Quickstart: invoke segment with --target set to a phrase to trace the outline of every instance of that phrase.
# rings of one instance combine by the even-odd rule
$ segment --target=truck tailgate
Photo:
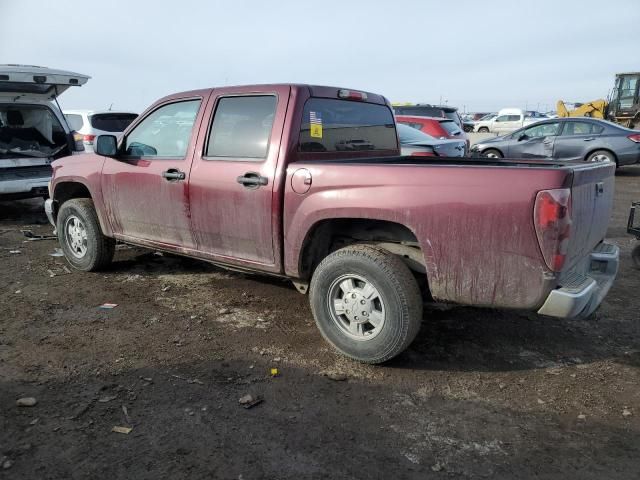
[[[613,207],[615,175],[615,164],[611,162],[579,165],[573,170],[571,204],[572,230],[569,242],[565,270],[569,269],[589,254],[599,242],[603,240],[606,234]]]

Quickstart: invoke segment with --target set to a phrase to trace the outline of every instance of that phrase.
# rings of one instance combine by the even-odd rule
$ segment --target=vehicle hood
[[[33,66],[8,64],[10,65],[0,65],[0,95],[5,96],[10,94],[14,97],[18,97],[22,99],[32,99],[37,100],[52,99],[58,96],[72,86],[80,86],[85,84],[90,77],[85,75],[67,71],[51,69],[43,67]]]

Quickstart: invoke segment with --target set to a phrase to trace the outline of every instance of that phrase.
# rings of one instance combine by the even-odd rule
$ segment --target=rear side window
[[[458,125],[452,120],[450,121],[441,121],[440,123],[441,127],[447,131],[447,133],[454,135],[459,134],[461,131]]]
[[[101,114],[95,114],[89,117],[90,124],[93,128],[109,132],[122,132],[137,118],[137,114],[119,113],[105,113]]]
[[[65,114],[65,118],[66,118],[70,128],[72,130],[78,131],[79,130],[83,127],[83,119],[81,115],[79,114]]]
[[[266,158],[268,152],[269,140],[276,110],[277,98],[271,94],[261,96],[242,96],[221,98],[218,102],[208,139],[206,150],[206,157],[226,157],[255,159]]]
[[[587,122],[566,122],[561,136],[586,135],[597,135],[601,133],[604,129],[604,127],[593,123]]]
[[[394,150],[398,148],[396,131],[393,114],[387,106],[360,102],[333,99],[317,98],[311,98],[305,103],[299,141],[299,152],[320,152]]]

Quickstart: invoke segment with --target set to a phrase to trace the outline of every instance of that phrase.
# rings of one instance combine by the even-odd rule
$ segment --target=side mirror
[[[522,141],[528,139],[529,137],[524,133],[523,133],[519,135],[518,140],[518,141]]]
[[[112,157],[116,156],[117,152],[117,140],[116,136],[112,135],[101,135],[96,138],[95,147],[95,152],[99,155],[103,156]]]

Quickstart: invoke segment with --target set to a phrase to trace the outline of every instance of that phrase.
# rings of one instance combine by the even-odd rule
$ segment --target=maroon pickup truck
[[[217,88],[180,93],[158,100],[129,127],[120,140],[106,134],[97,138],[96,153],[55,160],[46,210],[68,261],[77,269],[88,271],[104,268],[112,261],[116,240],[201,259],[231,268],[290,278],[301,293],[309,291],[312,310],[322,335],[343,354],[363,362],[380,363],[402,352],[416,336],[422,320],[423,299],[471,305],[530,310],[554,317],[586,316],[597,308],[614,280],[618,266],[619,248],[603,242],[612,208],[615,164],[611,163],[566,164],[541,161],[400,157],[393,113],[384,96],[337,88],[289,84]]]

